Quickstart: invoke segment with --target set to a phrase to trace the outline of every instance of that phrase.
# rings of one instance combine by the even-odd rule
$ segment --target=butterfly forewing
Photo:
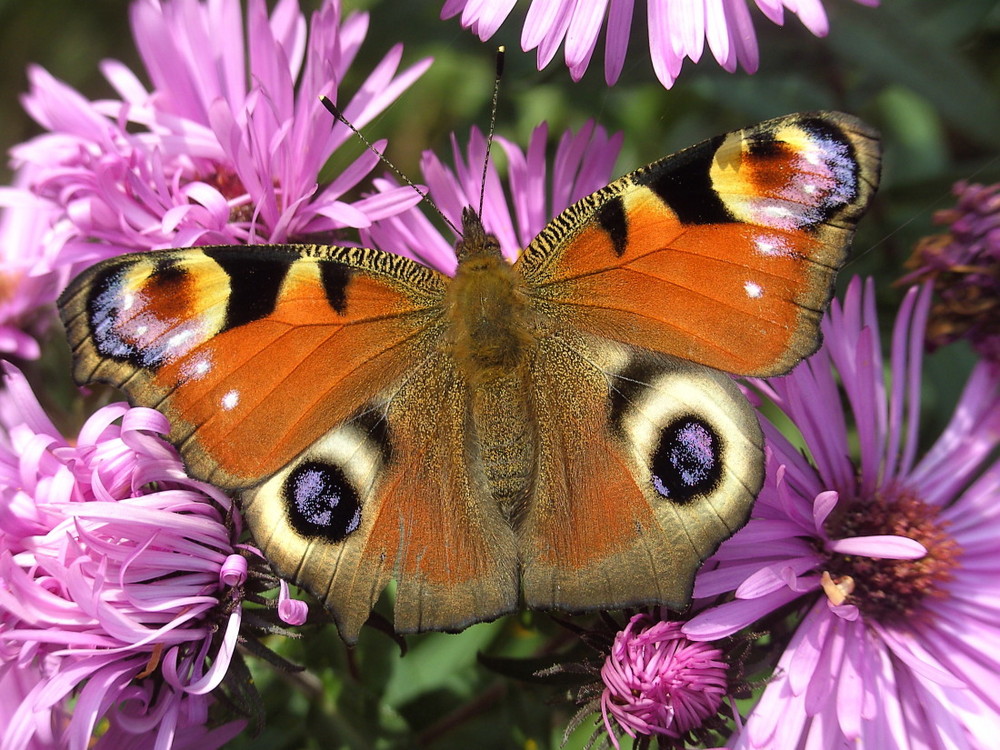
[[[235,246],[155,252],[120,257],[99,265],[79,276],[61,297],[60,308],[75,358],[75,376],[80,383],[100,379],[124,390],[135,403],[156,407],[172,420],[171,436],[194,474],[232,490],[249,487],[272,474],[393,381],[402,378],[426,346],[440,320],[444,277],[401,257],[361,249],[308,246]]]
[[[876,135],[855,118],[837,113],[813,113],[781,118],[707,141],[627,175],[571,207],[549,224],[524,252],[518,264],[541,309],[568,326],[695,361],[725,371],[747,375],[782,374],[819,346],[818,323],[832,294],[834,276],[844,261],[855,223],[867,207],[878,181],[879,159]]]

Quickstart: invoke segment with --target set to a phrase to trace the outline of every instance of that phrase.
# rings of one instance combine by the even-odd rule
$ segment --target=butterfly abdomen
[[[469,389],[469,413],[472,449],[491,493],[509,522],[516,523],[528,495],[535,470],[538,440],[528,402],[528,364],[535,346],[535,334],[526,287],[518,271],[501,256],[496,239],[486,233],[474,212],[464,215],[464,237],[457,249],[460,263],[448,292],[447,309],[448,334],[446,340],[451,354]]]
[[[538,452],[537,420],[532,418],[526,396],[529,389],[524,369],[491,381],[471,391],[470,414],[475,447],[470,453],[478,458],[490,492],[508,522],[516,527],[520,521],[535,477]]]

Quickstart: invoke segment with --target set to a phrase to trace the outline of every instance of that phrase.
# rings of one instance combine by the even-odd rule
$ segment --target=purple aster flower
[[[746,0],[646,0],[650,53],[656,75],[665,87],[670,88],[678,76],[685,58],[699,62],[706,42],[714,57],[725,70],[733,73],[739,66],[751,73],[756,71],[759,58],[755,32]],[[610,86],[616,82],[623,68],[630,35],[635,0],[533,0],[527,12],[521,37],[522,50],[537,49],[537,63],[539,71],[550,63],[561,45],[565,42],[565,60],[573,80],[580,80],[590,64],[602,27],[607,24],[605,47],[605,80]],[[479,0],[446,0],[441,13],[442,19],[461,14],[461,23],[485,41],[493,35],[514,7],[514,1],[486,2]],[[828,24],[822,0],[755,0],[756,7],[773,23],[783,25],[785,9],[795,14],[809,31],[820,38],[828,33]],[[854,0],[869,6],[877,5],[879,0]]]
[[[904,281],[933,279],[937,301],[932,308],[927,334],[927,341],[932,350],[966,337],[978,353],[994,364],[995,371],[1000,372],[1000,184],[987,186],[960,182],[953,188],[958,201],[954,208],[938,212],[935,216],[935,223],[949,225],[946,233],[925,238],[918,245],[907,265],[915,269]]]
[[[683,750],[691,745],[712,747],[730,735],[733,722],[740,721],[734,700],[751,695],[743,673],[749,637],[726,638],[716,643],[692,640],[683,634],[683,621],[663,619],[663,613],[656,609],[632,615],[623,628],[609,613],[603,613],[590,629],[559,618],[555,620],[597,653],[600,658],[560,663],[535,673],[538,678],[558,677],[563,682],[577,676],[580,681],[574,697],[580,708],[568,724],[566,738],[597,713],[594,730],[586,747],[592,747],[601,740],[617,749],[623,734],[633,738],[633,747],[648,748],[653,741],[664,750]]]
[[[367,33],[367,14],[353,14],[342,20],[338,0],[327,0],[308,23],[294,0],[280,0],[269,15],[264,0],[248,0],[245,23],[239,0],[138,0],[130,6],[133,34],[153,87],[149,89],[122,63],[106,60],[101,68],[119,98],[92,102],[36,66],[29,69],[30,90],[23,98],[25,109],[47,132],[12,149],[13,164],[29,175],[18,190],[0,191],[0,204],[14,210],[29,205],[46,225],[44,231],[25,226],[12,246],[22,248],[19,260],[4,256],[4,284],[20,277],[24,259],[45,258],[46,270],[66,270],[69,276],[95,261],[128,251],[189,245],[287,241],[328,236],[339,229],[360,227],[414,205],[418,197],[408,188],[356,200],[345,198],[379,162],[376,154],[365,151],[328,184],[318,185],[319,170],[352,133],[321,106],[320,93],[338,101],[338,85],[347,73]],[[340,108],[359,127],[370,121],[429,67],[428,59],[399,72],[402,46],[396,45],[346,102],[341,91]],[[51,303],[61,287],[47,282],[29,299]],[[31,346],[23,341],[4,344],[7,350]],[[0,318],[0,324],[17,317],[14,310]],[[0,305],[10,295],[0,292]]]
[[[212,728],[207,725],[212,692],[226,675],[239,634],[248,560],[238,549],[239,519],[225,494],[187,476],[176,451],[159,436],[168,430],[165,418],[153,410],[116,404],[102,408],[87,420],[74,443],[63,439],[44,413],[20,371],[1,361],[3,380],[0,396],[0,711],[0,745],[4,748],[216,748],[242,730],[242,720]]]
[[[1000,531],[1000,461],[1000,385],[982,363],[972,373],[948,427],[923,456],[918,458],[922,350],[931,288],[912,289],[905,298],[893,331],[888,383],[883,366],[872,284],[852,281],[842,307],[834,303],[823,325],[825,341],[820,351],[789,374],[757,385],[799,430],[802,443],[793,444],[769,420],[762,420],[768,445],[767,479],[748,525],[723,545],[698,576],[694,594],[704,602],[731,593],[733,598],[694,617],[683,630],[694,639],[716,639],[758,622],[768,629],[781,652],[774,674],[733,747],[747,748],[865,747],[869,748],[988,747],[1000,733],[1000,559],[995,550]]]
[[[552,218],[574,202],[607,184],[621,145],[621,133],[609,137],[603,129],[588,121],[576,134],[567,131],[561,138],[550,169],[546,159],[547,125],[543,123],[533,131],[526,153],[508,140],[498,137],[495,142],[504,150],[508,160],[509,201],[493,162],[488,165],[482,216],[485,229],[498,237],[504,257],[512,262]],[[455,227],[461,226],[461,211],[467,205],[478,209],[482,180],[482,167],[486,159],[486,137],[473,127],[464,159],[456,137],[452,136],[454,170],[447,168],[430,150],[424,153],[421,167],[430,197]],[[375,223],[361,232],[365,244],[412,258],[451,275],[457,266],[454,248],[457,236],[445,238],[420,210],[415,209]],[[397,185],[389,179],[376,180],[376,186],[383,191],[395,191]]]
[[[26,359],[36,359],[40,353],[39,339],[53,318],[51,310],[44,308],[55,299],[68,280],[70,269],[57,265],[51,251],[61,243],[54,226],[59,213],[51,203],[31,194],[28,189],[34,180],[34,170],[27,168],[16,174],[13,186],[0,188],[0,205],[5,205],[0,216],[0,353]]]
[[[641,613],[632,617],[626,627],[618,633],[601,670],[601,677],[605,686],[600,699],[603,722],[610,741],[618,749],[619,743],[613,724],[633,738],[656,735],[675,741],[683,741],[689,733],[700,728],[717,715],[729,691],[729,664],[723,650],[712,644],[690,640],[683,634],[681,622],[659,620],[648,614]]]

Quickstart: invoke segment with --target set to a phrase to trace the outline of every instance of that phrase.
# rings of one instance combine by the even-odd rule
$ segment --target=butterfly
[[[354,642],[385,586],[395,580],[394,627],[400,632],[454,630],[526,607],[578,612],[658,603],[683,609],[701,562],[746,521],[763,481],[763,437],[753,409],[729,375],[772,376],[785,373],[819,347],[819,323],[855,228],[878,186],[880,157],[876,134],[852,115],[821,112],[786,116],[717,137],[629,173],[563,211],[509,264],[473,209],[464,211],[454,278],[397,255],[372,249],[312,245],[229,246],[176,249],[126,255],[96,264],[73,281],[58,300],[80,384],[101,380],[123,390],[133,404],[155,407],[171,420],[170,436],[192,474],[237,495],[254,539],[277,573],[301,585],[325,604],[347,642]]]

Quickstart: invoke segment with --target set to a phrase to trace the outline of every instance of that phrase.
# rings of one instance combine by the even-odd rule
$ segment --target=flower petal
[[[846,555],[860,555],[880,559],[919,559],[928,554],[928,550],[921,543],[906,537],[891,535],[879,535],[875,536],[853,537],[828,542],[828,547],[831,551]]]

